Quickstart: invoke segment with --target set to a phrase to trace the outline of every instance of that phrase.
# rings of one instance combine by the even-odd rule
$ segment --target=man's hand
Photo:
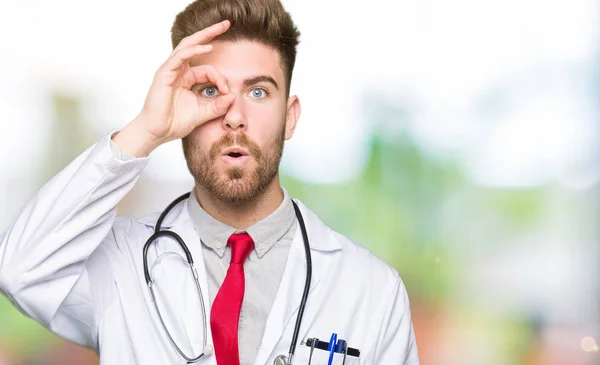
[[[228,30],[230,24],[227,20],[220,23],[213,25],[183,39],[170,56],[156,72],[142,110],[139,115],[114,137],[114,141],[121,150],[137,157],[147,156],[150,152],[160,145],[167,142],[185,137],[197,127],[208,121],[216,118],[225,114],[235,97],[235,93],[229,93],[229,89],[225,79],[215,68],[209,65],[203,65],[191,67],[189,63],[192,57],[210,52],[213,46],[206,44],[214,38]],[[198,97],[190,89],[194,84],[210,83],[219,89],[220,95],[209,103],[200,103]]]

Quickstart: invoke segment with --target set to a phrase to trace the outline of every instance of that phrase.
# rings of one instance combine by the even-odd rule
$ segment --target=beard
[[[182,140],[184,153],[188,168],[196,183],[206,190],[209,194],[221,202],[237,205],[249,202],[261,195],[277,176],[283,151],[285,131],[285,126],[272,144],[263,150],[245,135],[240,133],[227,133],[220,141],[215,142],[208,153],[204,152],[187,137]],[[255,167],[248,161],[242,166],[227,167],[224,173],[219,171],[217,164],[223,150],[233,146],[238,146],[247,150],[256,163]]]

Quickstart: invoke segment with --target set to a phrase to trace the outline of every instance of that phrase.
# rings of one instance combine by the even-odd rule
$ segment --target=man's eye
[[[255,98],[259,99],[264,98],[268,95],[267,91],[261,88],[255,88],[250,91],[250,95]]]
[[[200,91],[200,93],[202,96],[209,97],[215,97],[219,95],[219,93],[218,89],[214,86],[208,86],[210,87],[206,87]]]

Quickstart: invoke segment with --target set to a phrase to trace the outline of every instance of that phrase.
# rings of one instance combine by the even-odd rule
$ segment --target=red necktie
[[[230,264],[225,279],[218,292],[212,305],[210,321],[217,365],[240,365],[238,343],[238,331],[239,317],[244,294],[245,282],[243,267],[244,262],[254,247],[254,243],[251,237],[246,233],[232,234],[227,242],[231,247],[231,257]]]

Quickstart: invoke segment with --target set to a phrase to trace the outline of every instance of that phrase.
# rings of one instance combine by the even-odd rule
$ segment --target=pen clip
[[[350,347],[348,341],[341,339],[337,340],[337,345],[335,351],[346,356],[360,358],[360,349]],[[324,351],[330,351],[329,343],[325,341],[322,341],[317,338],[309,338],[302,341],[301,344],[312,348]]]
[[[337,337],[337,334],[336,333],[332,333],[328,346],[328,350],[330,353],[328,363],[328,365],[331,365],[333,361],[333,357],[335,352],[336,352]]]

